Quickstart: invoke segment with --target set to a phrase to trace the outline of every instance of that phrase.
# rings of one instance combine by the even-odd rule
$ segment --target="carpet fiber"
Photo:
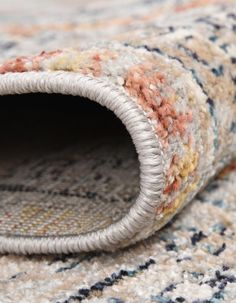
[[[236,138],[236,2],[219,0],[184,0],[148,1],[142,0],[112,1],[54,1],[11,0],[0,4],[0,81],[1,109],[0,132],[1,140],[0,163],[0,246],[1,257],[0,303],[23,302],[42,302],[69,303],[78,301],[115,303],[130,302],[152,302],[167,303],[180,302],[205,303],[236,302],[235,222]]]
[[[13,159],[3,159],[5,169],[1,181],[2,195],[0,207],[0,251],[20,253],[65,253],[98,250],[112,250],[132,244],[151,235],[167,223],[223,168],[235,158],[236,134],[236,111],[235,98],[236,94],[235,47],[235,2],[213,1],[180,1],[151,2],[129,1],[125,7],[119,1],[110,6],[107,1],[92,2],[88,6],[81,2],[74,7],[82,12],[78,15],[67,8],[63,21],[59,19],[50,0],[48,12],[42,13],[46,8],[44,2],[19,13],[21,17],[14,19],[7,15],[9,4],[2,5],[6,17],[2,20],[3,49],[2,62],[0,66],[0,92],[2,96],[27,93],[58,93],[78,96],[89,99],[111,110],[124,124],[135,146],[139,163],[139,190],[137,190],[137,161],[131,162],[121,138],[120,148],[114,132],[104,145],[103,132],[96,120],[99,113],[94,116],[87,113],[78,133],[79,144],[78,151],[69,151],[71,158],[56,151],[50,154],[33,156],[30,145],[27,147],[32,159],[25,161],[26,152],[18,156],[11,156],[19,162],[15,164]],[[28,43],[41,48],[40,54],[27,55],[34,50]],[[117,169],[111,163],[117,160],[115,154],[120,158]],[[57,9],[62,12],[65,2],[57,4]],[[41,37],[44,33],[52,35],[47,41]],[[105,177],[100,180],[93,179],[96,173]],[[89,128],[97,128],[94,132],[86,133]],[[62,40],[57,37],[62,34],[66,36]],[[13,51],[17,53],[17,57],[12,59]],[[77,119],[82,121],[79,116],[83,114],[79,111]],[[132,198],[125,199],[131,192]],[[97,170],[97,161],[101,163]]]
[[[235,242],[236,224],[236,194],[235,190],[236,174],[235,167],[232,166],[207,187],[191,204],[187,206],[175,220],[154,236],[131,247],[114,253],[92,253],[50,256],[32,256],[28,257],[5,255],[0,258],[1,275],[0,282],[0,303],[7,303],[19,302],[24,303],[41,303],[58,302],[69,303],[78,302],[131,303],[156,302],[161,303],[172,302],[219,303],[223,302],[234,303],[236,295],[236,263],[235,259],[236,249]]]

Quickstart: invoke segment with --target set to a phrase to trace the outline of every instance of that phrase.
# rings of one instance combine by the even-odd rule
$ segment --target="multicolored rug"
[[[47,303],[51,302],[70,303],[78,302],[131,303],[143,302],[154,303],[188,302],[201,303],[234,303],[236,295],[236,263],[235,259],[236,249],[235,243],[236,221],[236,194],[235,189],[236,175],[235,164],[226,170],[212,183],[166,227],[147,240],[140,242],[134,246],[112,253],[103,253],[97,252],[65,255],[47,256],[24,256],[5,255],[0,258],[1,277],[0,282],[0,303],[7,303],[19,302],[24,303]]]
[[[2,99],[0,168],[0,243],[2,276],[0,287],[0,302],[72,302],[81,301],[117,303],[128,302],[192,302],[199,303],[236,302],[235,249],[235,197],[236,113],[236,2],[219,0],[198,1],[188,0],[145,1],[141,0],[115,1],[49,1],[12,0],[0,5],[0,94]],[[7,253],[25,254],[30,256],[14,256]],[[41,254],[55,254],[46,257]]]

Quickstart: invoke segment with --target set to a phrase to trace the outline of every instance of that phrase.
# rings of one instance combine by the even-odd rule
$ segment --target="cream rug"
[[[200,1],[184,0],[149,1],[139,0],[117,1],[23,1],[11,0],[0,5],[0,93],[2,100],[0,168],[0,243],[2,276],[0,302],[78,302],[83,301],[116,303],[129,302],[192,302],[199,303],[236,302],[235,251],[235,198],[236,112],[236,2],[215,0]],[[12,256],[10,252],[27,256]],[[188,206],[176,216],[191,201]]]
[[[188,206],[181,213],[178,217],[160,232],[148,239],[129,248],[112,253],[90,253],[50,256],[30,256],[26,257],[9,255],[2,256],[0,260],[1,271],[0,288],[0,303],[7,303],[17,302],[22,303],[35,302],[39,303],[58,302],[62,303],[83,302],[104,302],[108,303],[137,302],[157,302],[161,303],[174,302],[217,303],[226,302],[231,303],[236,302],[236,265],[235,256],[236,208],[235,204],[236,194],[235,190],[236,172],[232,167],[213,182]]]

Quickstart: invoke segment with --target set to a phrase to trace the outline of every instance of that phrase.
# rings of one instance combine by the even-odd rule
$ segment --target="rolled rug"
[[[126,1],[125,5],[118,1],[111,4],[107,1],[76,3],[73,11],[60,1],[56,8],[52,1],[35,5],[29,2],[28,11],[22,11],[20,1],[16,1],[17,13],[8,18],[9,4],[4,4],[5,18],[1,19],[2,50],[0,70],[0,95],[8,95],[37,93],[70,95],[78,97],[78,102],[91,100],[113,112],[125,126],[129,134],[112,134],[113,126],[100,127],[94,122],[103,110],[81,116],[81,128],[86,132],[90,129],[89,135],[84,138],[78,134],[79,149],[66,149],[66,157],[61,150],[52,150],[43,158],[39,150],[33,158],[33,153],[18,149],[16,161],[6,152],[7,156],[2,158],[0,213],[0,252],[23,253],[64,253],[97,250],[112,250],[132,244],[151,235],[171,220],[215,175],[236,157],[236,1],[173,1],[155,2]],[[138,163],[129,144],[129,140],[133,142],[138,156]],[[108,137],[101,139],[103,130]],[[40,54],[28,56],[29,52]],[[49,102],[54,96],[47,96]]]

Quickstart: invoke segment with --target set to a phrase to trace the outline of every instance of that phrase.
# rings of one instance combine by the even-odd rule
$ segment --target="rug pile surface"
[[[236,154],[236,2],[219,0],[148,1],[140,0],[116,1],[31,1],[11,0],[0,5],[0,97],[8,103],[10,93],[18,101],[24,100],[32,102],[34,93],[40,93],[41,102],[45,93],[63,94],[64,108],[57,108],[56,104],[46,112],[43,106],[27,108],[24,104],[9,115],[2,108],[1,130],[2,146],[0,154],[0,250],[3,254],[0,259],[2,274],[0,280],[0,302],[55,302],[59,303],[82,302],[157,302],[164,303],[181,302],[204,303],[236,302],[235,220],[236,214],[236,166],[234,161]],[[6,253],[28,254],[32,256],[15,256]],[[76,99],[82,105],[72,108]],[[52,252],[53,256],[35,255]],[[99,105],[107,107],[110,112]]]
[[[140,302],[150,303],[183,302],[208,303],[235,302],[236,292],[236,263],[235,258],[236,208],[235,203],[236,195],[235,191],[236,173],[234,165],[224,172],[213,182],[189,205],[182,212],[171,224],[150,238],[131,247],[112,253],[85,253],[69,255],[45,256],[23,256],[5,255],[0,258],[1,273],[0,286],[0,303],[7,303],[18,302],[27,303],[37,302],[41,303],[58,302],[62,303],[75,302],[133,303]]]

